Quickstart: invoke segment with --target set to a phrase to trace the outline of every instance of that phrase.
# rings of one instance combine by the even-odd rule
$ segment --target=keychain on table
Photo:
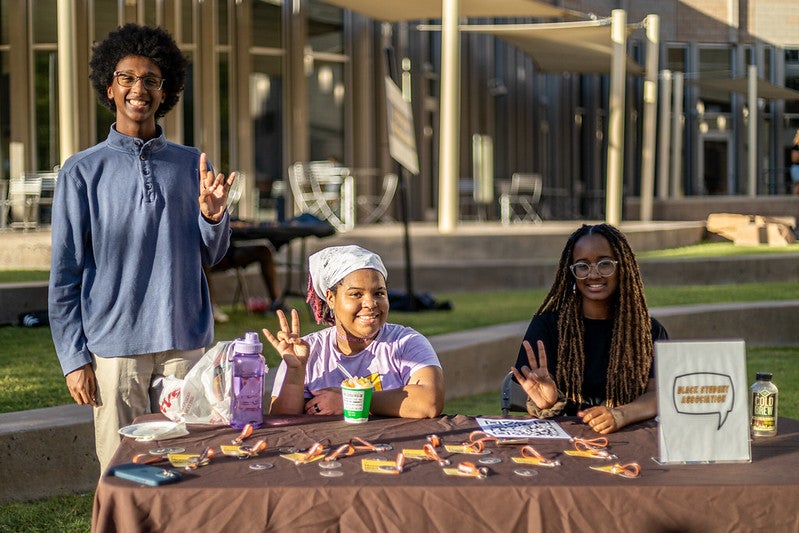
[[[253,425],[248,423],[243,427],[241,432],[238,437],[232,440],[232,444],[240,444],[247,438],[252,435],[253,431]]]
[[[464,447],[474,453],[481,453],[484,451],[486,442],[496,442],[499,440],[495,437],[489,436],[485,432],[477,430],[469,434],[469,442],[462,443]]]
[[[521,448],[521,457],[516,457],[512,458],[514,462],[518,463],[529,464],[546,467],[555,467],[560,465],[560,461],[547,459],[530,445],[527,445]]]
[[[324,454],[326,450],[331,444],[330,439],[326,438],[316,442],[309,447],[307,451],[302,457],[301,462],[307,462],[319,456]]]
[[[428,443],[423,446],[423,450],[425,457],[429,460],[433,460],[438,462],[441,467],[450,465],[450,461],[441,457],[436,450],[432,445],[433,444]]]
[[[589,439],[585,438],[574,437],[571,440],[576,450],[580,450],[597,449],[597,450],[606,449],[609,443],[608,439],[605,437],[598,437]]]
[[[207,465],[210,461],[214,454],[214,450],[210,447],[206,447],[202,453],[198,457],[190,459],[185,468],[188,470],[193,470],[201,466]],[[264,440],[264,448],[267,446]]]
[[[355,447],[348,443],[342,445],[333,452],[326,456],[324,459],[325,462],[331,462],[336,461],[339,457],[344,456],[352,456],[355,452]]]
[[[457,470],[460,475],[470,476],[472,477],[483,478],[487,477],[488,473],[488,469],[484,467],[477,467],[474,463],[468,462],[462,462],[457,465]]]
[[[373,444],[359,437],[355,437],[350,440],[350,445],[356,450],[366,450],[376,452],[381,452],[390,451],[394,448],[389,444]]]
[[[265,450],[267,446],[267,442],[264,438],[251,445],[241,445],[238,449],[241,455],[240,454],[239,458],[250,457],[258,455],[261,451]]]
[[[641,466],[637,463],[632,463],[622,464],[616,463],[612,465],[594,466],[589,467],[590,469],[615,475],[626,478],[635,478],[641,475]]]
[[[574,450],[565,450],[564,453],[570,456],[607,460],[616,459],[616,456],[607,451],[608,439],[604,437],[600,437],[592,439],[572,438]]]

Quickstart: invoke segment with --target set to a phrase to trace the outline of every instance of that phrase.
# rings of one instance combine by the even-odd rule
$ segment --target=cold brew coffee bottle
[[[755,381],[750,388],[751,398],[751,435],[756,438],[761,437],[769,437],[777,435],[778,405],[778,389],[772,382],[772,373],[766,372],[757,372]]]

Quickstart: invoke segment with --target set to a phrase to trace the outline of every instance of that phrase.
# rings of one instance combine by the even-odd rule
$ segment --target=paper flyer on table
[[[570,439],[571,437],[558,423],[553,420],[547,419],[491,419],[478,417],[476,420],[483,431],[492,436],[499,438],[529,438],[552,439]]]

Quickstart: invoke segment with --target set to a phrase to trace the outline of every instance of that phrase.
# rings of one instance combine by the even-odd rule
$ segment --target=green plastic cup
[[[342,394],[344,421],[348,423],[363,423],[367,421],[369,416],[373,387],[365,388],[356,388],[341,386]]]

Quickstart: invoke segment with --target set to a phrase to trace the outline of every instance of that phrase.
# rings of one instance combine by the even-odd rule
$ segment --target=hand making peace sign
[[[277,310],[277,316],[279,320],[280,329],[277,333],[277,337],[273,336],[271,332],[265,328],[263,330],[264,335],[274,348],[281,356],[286,363],[288,369],[304,369],[309,355],[309,345],[300,337],[300,322],[298,313],[296,309],[291,309],[292,324],[290,329],[285,313],[281,310]]]
[[[538,362],[530,343],[526,340],[522,342],[528,357],[529,367],[525,365],[521,368],[521,372],[514,367],[511,369],[516,379],[523,388],[529,397],[539,409],[547,409],[553,406],[558,400],[557,386],[548,371],[546,352],[544,344],[541,340],[537,341],[538,355]]]

